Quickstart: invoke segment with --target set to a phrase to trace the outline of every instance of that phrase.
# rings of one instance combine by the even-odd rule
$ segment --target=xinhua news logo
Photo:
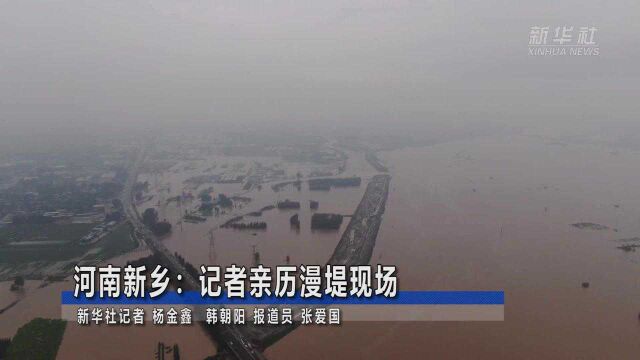
[[[599,45],[596,40],[596,35],[599,28],[592,26],[585,26],[577,27],[564,25],[555,27],[545,26],[531,26],[529,34],[529,43],[528,52],[530,56],[599,56],[600,52]]]

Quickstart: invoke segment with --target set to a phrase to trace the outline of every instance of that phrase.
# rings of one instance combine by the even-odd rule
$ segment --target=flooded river
[[[372,261],[398,265],[401,289],[438,290],[504,290],[506,295],[505,321],[500,323],[413,323],[347,324],[340,328],[300,328],[266,352],[273,359],[306,358],[310,359],[341,358],[397,359],[408,358],[539,359],[543,358],[636,359],[640,351],[640,257],[638,253],[626,253],[618,249],[616,239],[640,236],[640,195],[637,184],[640,166],[640,154],[616,152],[603,148],[579,145],[553,146],[522,137],[510,139],[487,139],[392,151],[381,156],[390,167],[393,177],[387,208]],[[600,231],[581,230],[569,225],[577,222],[595,222],[618,230]],[[590,281],[590,289],[581,288],[582,281]]]

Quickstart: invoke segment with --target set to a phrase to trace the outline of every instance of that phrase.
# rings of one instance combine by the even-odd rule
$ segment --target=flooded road
[[[205,184],[191,191],[196,197],[199,190],[213,186],[213,196],[223,193],[228,196],[236,194],[252,199],[246,203],[237,202],[238,206],[227,210],[218,217],[208,217],[206,222],[198,223],[179,222],[184,211],[196,208],[199,203],[197,199],[178,205],[175,201],[167,204],[165,199],[181,194],[185,186],[184,181],[188,176],[181,174],[165,173],[149,191],[155,197],[137,208],[141,211],[150,206],[158,209],[161,218],[173,223],[173,231],[161,241],[170,251],[178,253],[196,266],[213,263],[225,266],[234,264],[251,266],[253,262],[253,251],[259,252],[261,263],[271,266],[284,264],[288,255],[292,264],[313,263],[324,263],[331,255],[340,237],[342,231],[348,223],[348,218],[345,219],[339,231],[310,231],[310,220],[313,212],[325,212],[349,215],[354,211],[364,192],[368,179],[374,172],[366,163],[362,154],[352,161],[342,176],[363,176],[363,185],[357,187],[335,188],[330,191],[310,191],[304,182],[299,190],[292,184],[275,193],[270,186],[277,182],[263,184],[262,190],[244,191],[241,184]],[[242,222],[263,221],[269,225],[267,230],[246,230],[220,229],[220,225],[233,216],[246,214],[287,199],[300,202],[300,209],[274,209],[262,212],[262,216],[246,216]],[[289,222],[290,217],[298,213],[301,224],[300,230],[292,229]],[[319,207],[316,211],[309,208],[310,200],[319,201]],[[296,164],[288,164],[288,173],[297,172]],[[249,162],[254,160],[239,158],[230,158],[237,162]],[[141,177],[152,183],[156,181],[151,177]],[[198,169],[206,168],[206,164],[199,164]],[[269,159],[258,159],[263,163],[268,163]]]

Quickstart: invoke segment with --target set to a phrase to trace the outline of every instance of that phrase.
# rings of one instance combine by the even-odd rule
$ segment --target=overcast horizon
[[[286,1],[214,2],[197,1],[81,2],[5,1],[0,18],[0,79],[0,124],[4,138],[97,131],[108,133],[145,129],[151,125],[166,130],[182,126],[264,126],[269,123],[297,127],[322,124],[328,128],[345,126],[420,127],[430,123],[487,124],[590,126],[634,124],[637,120],[640,77],[638,39],[640,6],[637,2],[620,0],[607,2],[593,1],[532,1],[528,3],[503,1],[366,1],[303,3]],[[597,26],[601,55],[591,57],[534,57],[527,54],[529,28],[538,25]]]

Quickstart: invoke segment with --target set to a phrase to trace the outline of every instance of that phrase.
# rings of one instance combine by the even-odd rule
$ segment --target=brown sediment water
[[[310,220],[312,211],[309,207],[309,200],[320,201],[320,211],[348,214],[354,210],[364,191],[364,187],[337,189],[330,191],[309,191],[306,185],[298,192],[293,186],[276,193],[265,183],[261,191],[244,192],[241,184],[205,184],[197,189],[187,189],[185,180],[201,171],[200,166],[189,170],[176,172],[168,171],[158,176],[146,174],[140,176],[141,181],[149,181],[153,198],[137,207],[142,211],[148,207],[158,208],[161,219],[166,219],[173,224],[173,232],[161,241],[172,251],[177,252],[188,261],[196,265],[214,263],[224,265],[237,264],[252,265],[254,249],[259,252],[262,264],[273,266],[283,264],[288,255],[292,263],[323,263],[331,255],[342,231],[310,231]],[[77,358],[78,354],[92,354],[92,358],[107,359],[125,357],[146,357],[153,356],[157,343],[161,341],[168,345],[178,344],[184,358],[203,358],[216,353],[216,346],[199,327],[157,327],[151,326],[122,328],[102,326],[81,327],[74,324],[69,324],[57,357],[64,359]],[[27,281],[24,293],[9,292],[10,282],[0,283],[1,306],[7,306],[16,299],[21,300],[0,316],[0,337],[12,337],[18,328],[35,317],[59,318],[60,314],[60,291],[73,289],[73,281],[54,283],[40,289],[40,281]],[[228,195],[241,194],[252,198],[252,202],[233,209],[228,209],[228,214],[218,217],[209,217],[206,222],[194,224],[188,223],[178,224],[184,209],[189,209],[193,204],[185,203],[180,206],[176,202],[166,203],[166,199],[181,194],[183,190],[190,191],[197,197],[199,189],[214,186],[214,195],[221,192]],[[275,209],[264,212],[260,219],[270,224],[267,231],[241,231],[229,229],[219,229],[219,225],[233,213],[242,214],[263,208],[286,198],[302,202],[302,209],[294,211],[300,214],[301,228],[299,232],[290,228],[289,218],[293,212]],[[107,261],[114,265],[124,265],[127,261],[148,255],[148,250],[137,250]],[[212,159],[208,161],[260,161],[268,164],[271,158],[232,158]],[[366,162],[354,162],[355,171],[366,168]],[[100,342],[105,351],[95,352],[96,341]],[[211,247],[210,233],[213,229],[215,247]],[[182,168],[186,165],[181,162],[175,167]]]
[[[640,351],[638,315],[640,311],[640,253],[620,251],[613,240],[640,236],[640,194],[636,189],[640,171],[640,154],[629,152],[612,153],[604,148],[587,145],[552,146],[535,139],[520,137],[508,139],[489,138],[377,153],[393,175],[387,206],[371,262],[398,265],[400,290],[504,290],[506,295],[505,322],[469,323],[350,323],[337,327],[300,327],[266,351],[271,359],[369,358],[376,359],[430,357],[496,359],[635,358]],[[218,229],[223,217],[196,224],[176,224],[182,210],[174,203],[162,207],[160,215],[175,224],[172,234],[163,240],[168,249],[179,253],[196,266],[207,263],[252,265],[254,246],[265,266],[283,264],[288,255],[293,264],[324,263],[333,251],[347,222],[336,232],[312,232],[309,228],[310,213],[307,200],[320,201],[320,212],[351,213],[363,194],[367,178],[375,172],[360,155],[352,154],[345,175],[361,175],[364,181],[360,188],[335,189],[325,192],[289,187],[275,194],[266,183],[261,190],[243,194],[254,200],[233,211],[242,214],[285,199],[301,201],[301,210],[269,210],[260,219],[269,223],[266,231]],[[107,342],[118,351],[135,348],[129,343],[141,344],[140,356],[149,356],[156,341],[179,342],[183,353],[193,348],[196,359],[215,346],[198,329],[154,330],[113,330],[109,328],[87,331],[70,326],[59,354],[73,354],[76,349],[93,349],[92,341]],[[15,329],[34,316],[54,316],[59,313],[59,291],[69,283],[56,283],[42,289],[28,289],[26,297],[0,317],[0,336],[11,336]],[[159,187],[170,182],[172,191],[165,198],[181,193],[184,180],[191,174],[168,172],[159,177]],[[242,193],[240,184],[213,184],[214,192]],[[610,230],[597,231],[570,226],[581,221],[609,226]],[[291,229],[288,218],[295,213],[300,213],[301,230]],[[157,195],[141,208],[157,205]],[[580,287],[585,280],[591,284],[587,290]],[[8,291],[1,287],[4,305]]]
[[[181,358],[190,359],[203,359],[216,353],[216,348],[199,325],[173,327],[167,326],[156,326],[152,325],[119,327],[115,328],[107,326],[80,326],[74,323],[68,323],[65,333],[63,343],[57,355],[57,359],[82,359],[86,358],[97,359],[122,359],[143,358],[153,359],[158,342],[162,342],[167,346],[172,347],[175,343],[179,346]],[[172,358],[169,353],[165,358]]]
[[[420,290],[504,290],[506,295],[505,322],[348,323],[338,328],[301,327],[266,351],[272,359],[366,358],[371,359],[407,358],[546,359],[589,358],[633,359],[640,353],[640,327],[637,316],[640,309],[640,258],[637,253],[623,253],[611,240],[635,236],[640,233],[640,198],[636,180],[640,174],[640,154],[628,152],[615,155],[600,147],[587,145],[551,146],[524,137],[506,140],[489,138],[421,148],[409,148],[380,154],[393,175],[387,208],[377,241],[372,263],[398,264],[400,289]],[[592,222],[617,228],[619,232],[580,230],[570,225],[577,222]],[[588,290],[581,287],[582,281],[590,281]]]

